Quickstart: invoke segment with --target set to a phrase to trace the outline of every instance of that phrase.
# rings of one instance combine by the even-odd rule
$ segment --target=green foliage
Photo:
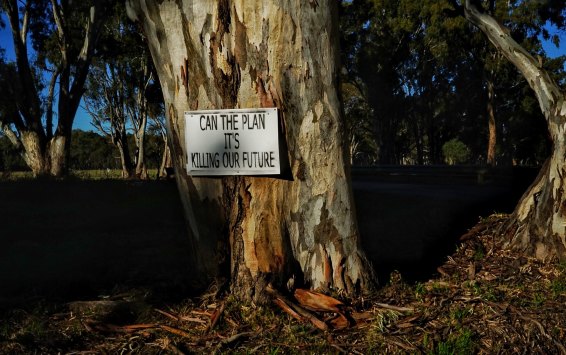
[[[476,345],[473,340],[473,334],[471,330],[467,329],[459,329],[456,333],[450,334],[449,338],[445,341],[439,343],[436,348],[434,354],[443,355],[455,355],[474,354],[476,349]]]
[[[561,295],[566,295],[566,262],[562,262],[560,265],[559,270],[560,274],[553,280],[552,281],[550,287],[553,297],[556,298],[560,296]]]
[[[442,146],[453,137],[468,146],[469,155],[459,163],[485,163],[488,139],[487,112],[488,101],[487,84],[493,84],[495,92],[494,104],[498,138],[497,142],[498,164],[540,165],[549,153],[546,125],[533,92],[514,67],[489,43],[481,32],[467,23],[463,16],[455,16],[449,1],[428,0],[416,2],[409,0],[342,0],[341,12],[343,81],[357,88],[356,101],[348,101],[347,85],[342,88],[349,127],[364,127],[363,142],[373,142],[364,147],[364,156],[375,156],[375,162],[391,164],[438,164],[444,161]],[[544,26],[547,20],[564,30],[564,2],[496,1],[492,12],[497,19],[510,28],[513,36],[528,51],[540,57],[544,66],[558,82],[564,81],[564,57],[549,60],[542,49],[541,38],[551,38]],[[555,35],[551,40],[560,41]]]
[[[27,166],[21,156],[17,150],[9,140],[8,138],[0,133],[0,172],[4,172],[19,171],[27,170]]]
[[[443,155],[447,164],[451,165],[458,164],[462,164],[467,162],[470,155],[470,151],[468,147],[462,142],[458,139],[454,138],[445,143],[442,148]]]
[[[76,170],[101,169],[118,169],[119,165],[115,158],[117,153],[113,146],[109,144],[108,140],[93,132],[78,130],[73,130],[70,163],[71,169]]]

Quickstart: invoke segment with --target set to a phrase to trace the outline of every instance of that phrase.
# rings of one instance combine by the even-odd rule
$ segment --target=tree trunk
[[[553,142],[553,151],[537,178],[520,200],[505,230],[508,237],[507,246],[520,250],[541,260],[566,259],[566,196],[564,192],[566,188],[566,149],[565,145],[566,133],[566,101],[565,96],[546,71],[539,66],[538,62],[517,43],[510,37],[510,31],[506,29],[480,8],[476,7],[472,1],[466,0],[464,9],[466,18],[483,31],[491,42],[513,63],[526,79],[534,91],[542,111],[547,121],[549,132]]]
[[[232,293],[243,299],[262,301],[266,284],[282,287],[293,277],[295,283],[319,289],[332,289],[350,294],[369,290],[373,284],[373,273],[360,247],[348,172],[345,168],[346,146],[341,109],[337,93],[337,13],[334,2],[268,1],[243,3],[223,0],[217,2],[201,1],[176,3],[171,1],[129,0],[129,15],[142,23],[163,90],[167,114],[171,150],[178,185],[184,205],[194,249],[196,266],[210,275],[218,275],[226,266],[230,268]],[[187,158],[184,135],[184,110],[231,108],[280,107],[282,139],[288,149],[290,177],[235,177],[213,178],[188,176],[185,169]]]
[[[68,173],[68,161],[70,148],[69,144],[70,136],[62,135],[55,135],[50,141],[48,148],[49,175],[53,177],[62,177]]]
[[[118,149],[120,155],[120,159],[122,168],[122,178],[129,178],[133,177],[134,173],[134,167],[131,161],[130,153],[129,149],[129,145],[127,141],[127,137],[125,134],[117,140],[115,144]]]
[[[142,112],[139,114],[144,115],[137,130],[135,139],[137,147],[136,154],[135,175],[137,179],[148,180],[148,175],[147,168],[145,162],[145,134],[147,123],[147,112]],[[145,110],[145,108],[140,108],[140,110]]]
[[[44,137],[34,131],[22,130],[19,139],[21,143],[21,153],[24,160],[35,176],[44,176],[59,177],[63,175],[63,170],[66,165],[66,158],[67,156],[65,147],[66,137],[57,135],[52,138],[46,143]]]
[[[487,165],[492,166],[496,166],[496,145],[497,139],[496,132],[495,109],[495,98],[494,85],[492,81],[488,79],[487,83],[488,95],[487,109],[488,117],[488,130],[489,134],[488,138],[487,161]]]
[[[170,150],[168,145],[168,141],[165,137],[164,140],[164,145],[162,157],[160,166],[157,177],[160,179],[162,178],[166,178],[170,175],[167,172],[167,168],[172,168],[172,162]]]

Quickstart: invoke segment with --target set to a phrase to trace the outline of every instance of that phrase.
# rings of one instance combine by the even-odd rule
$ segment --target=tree
[[[282,287],[292,278],[295,284],[321,289],[331,289],[350,294],[371,289],[373,272],[360,248],[345,153],[342,116],[337,90],[337,11],[334,1],[289,2],[250,2],[243,5],[225,0],[176,3],[144,0],[128,2],[129,15],[142,23],[163,90],[175,173],[190,228],[197,266],[215,276],[220,268],[230,271],[232,293],[243,299],[262,301],[266,284]],[[288,149],[288,174],[277,177],[240,177],[206,178],[189,176],[184,169],[187,157],[183,134],[185,110],[237,107],[280,107],[282,137]]]
[[[157,86],[153,66],[148,49],[136,26],[127,19],[123,3],[117,3],[114,8],[112,17],[107,20],[108,24],[101,36],[102,47],[94,61],[88,80],[85,98],[85,106],[91,117],[93,126],[101,133],[109,137],[119,150],[122,164],[122,173],[124,177],[144,179],[148,178],[145,160],[145,137],[149,119],[152,112],[159,112],[149,106],[153,104],[148,94],[152,92],[152,87]],[[132,153],[128,140],[128,131],[132,131],[136,148],[132,158]]]
[[[7,15],[10,24],[16,60],[15,80],[10,83],[14,101],[14,106],[9,115],[0,116],[0,127],[11,140],[35,175],[63,176],[67,170],[73,120],[83,93],[83,88],[103,18],[102,11],[102,2],[96,1],[90,4],[65,0],[57,1],[27,1],[20,7],[17,0],[2,0],[2,9]],[[53,130],[53,107],[57,90],[57,128]],[[33,56],[29,49],[28,42],[29,38],[37,56],[35,63],[29,61]],[[49,76],[44,94],[43,74]]]
[[[389,164],[439,164],[443,162],[442,146],[452,139],[458,139],[470,148],[470,163],[482,164],[536,163],[546,144],[539,144],[535,150],[530,143],[537,140],[544,141],[545,135],[537,121],[541,114],[533,110],[531,103],[535,98],[515,70],[499,52],[492,47],[481,32],[469,25],[463,16],[445,16],[451,4],[446,0],[424,0],[417,2],[410,0],[342,0],[341,19],[342,58],[345,87],[354,86],[357,90],[360,103],[356,110],[346,110],[346,117],[353,127],[361,116],[367,116],[373,124],[379,162]],[[529,50],[540,48],[539,35],[544,34],[535,12],[527,9],[508,7],[511,2],[497,2],[494,12],[514,23],[513,32],[519,34],[520,44]],[[349,96],[344,91],[345,105]]]
[[[160,112],[160,114],[154,115],[150,127],[150,132],[153,132],[154,135],[160,135],[162,142],[162,153],[159,166],[158,167],[157,178],[166,178],[169,176],[167,170],[172,168],[172,163],[171,152],[169,146],[167,132],[164,117]]]
[[[566,197],[564,193],[566,180],[566,146],[564,130],[566,126],[566,95],[555,82],[537,59],[518,44],[512,36],[511,31],[499,23],[482,5],[480,1],[467,0],[461,4],[455,3],[456,8],[464,13],[466,18],[483,32],[494,46],[518,69],[528,82],[535,94],[541,110],[544,114],[553,144],[552,152],[535,181],[521,198],[505,231],[510,239],[506,242],[509,247],[519,249],[542,260],[558,259],[566,259]],[[553,21],[562,29],[565,24],[565,2],[548,2],[546,8],[538,9],[545,12],[541,19]]]

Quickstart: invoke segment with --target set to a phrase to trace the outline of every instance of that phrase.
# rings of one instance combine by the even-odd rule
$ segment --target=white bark
[[[128,2],[130,17],[140,20],[147,36],[164,94],[173,160],[195,247],[204,260],[218,260],[216,248],[229,238],[232,258],[230,266],[234,291],[247,299],[258,297],[267,282],[284,284],[292,274],[314,288],[333,289],[349,293],[370,288],[373,275],[360,248],[346,164],[340,105],[337,94],[337,36],[332,2],[277,1],[269,2],[220,1],[216,2],[203,1],[185,2],[137,0]],[[186,151],[183,138],[185,110],[224,108],[277,107],[281,109],[281,128],[288,150],[291,179],[274,178],[232,177],[220,179],[189,177],[185,171]],[[209,272],[215,269],[215,265],[208,265]]]
[[[509,236],[508,247],[520,249],[542,260],[548,260],[556,258],[566,259],[566,197],[564,193],[566,186],[566,102],[565,95],[544,69],[540,67],[538,62],[511,37],[508,30],[501,25],[493,18],[476,7],[471,0],[466,0],[464,9],[466,18],[480,29],[508,60],[515,65],[525,78],[535,93],[541,109],[546,119],[553,144],[553,152],[533,184],[521,199],[508,226],[506,231]]]

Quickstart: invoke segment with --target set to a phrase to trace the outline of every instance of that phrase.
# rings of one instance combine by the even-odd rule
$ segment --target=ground
[[[92,201],[112,201],[110,205],[92,203],[93,210],[128,215],[125,211],[134,204],[120,205],[121,197],[144,208],[141,223],[114,226],[115,235],[126,236],[131,244],[141,237],[138,228],[145,230],[158,253],[128,253],[123,242],[110,237],[102,241],[106,249],[88,239],[76,220],[65,227],[72,231],[59,247],[81,252],[77,245],[87,243],[95,255],[105,254],[105,263],[84,252],[73,260],[84,266],[83,270],[56,270],[61,276],[60,287],[45,293],[29,284],[40,281],[32,276],[34,272],[47,277],[54,274],[40,268],[33,269],[19,260],[3,261],[1,276],[3,285],[15,285],[14,278],[19,277],[29,288],[4,288],[0,293],[0,353],[224,353],[422,353],[445,354],[488,353],[566,353],[566,263],[547,264],[501,249],[498,228],[508,216],[499,214],[483,219],[464,236],[456,252],[446,258],[429,280],[420,282],[406,281],[401,273],[393,272],[378,291],[371,296],[339,303],[314,293],[274,294],[274,303],[266,305],[242,304],[212,287],[193,296],[180,284],[189,284],[187,265],[173,260],[182,260],[181,252],[167,245],[183,242],[170,237],[178,232],[174,226],[150,223],[150,211],[155,210],[152,219],[177,210],[179,201],[167,199],[174,186],[165,182],[154,185],[115,181],[102,183],[89,182],[87,191],[73,189],[73,183],[60,185],[59,203],[65,203],[81,194],[87,194]],[[62,231],[58,218],[40,205],[42,200],[39,196],[33,204],[9,205],[0,203],[0,216],[15,219],[19,208],[37,216],[26,223],[47,234]],[[25,238],[9,238],[2,249],[48,247],[51,239],[34,238],[30,235]],[[0,183],[0,194],[5,201],[20,188],[29,182]],[[3,219],[3,232],[17,233],[9,219]],[[100,224],[92,217],[82,217],[90,228]],[[43,187],[44,195],[56,192],[49,181],[49,192]],[[83,242],[73,245],[73,233]],[[77,205],[69,213],[79,213],[82,207]],[[50,263],[54,269],[68,261]],[[82,274],[80,283],[69,280]],[[3,252],[2,259],[9,258],[8,252]],[[40,183],[34,193],[41,193]],[[293,316],[293,310],[304,312]]]

